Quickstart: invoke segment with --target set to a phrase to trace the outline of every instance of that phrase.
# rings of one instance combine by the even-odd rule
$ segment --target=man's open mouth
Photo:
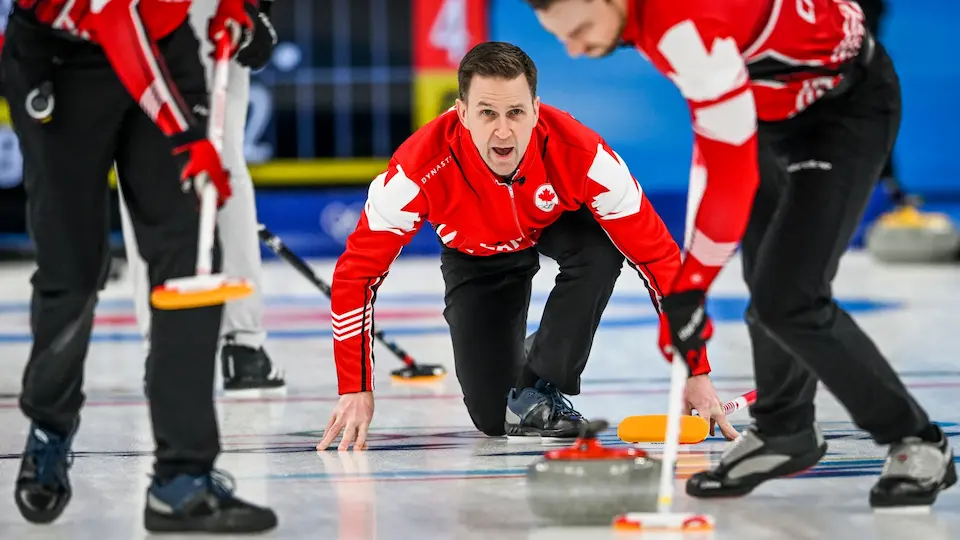
[[[514,149],[514,147],[493,147],[494,153],[501,157],[506,157],[510,156]]]

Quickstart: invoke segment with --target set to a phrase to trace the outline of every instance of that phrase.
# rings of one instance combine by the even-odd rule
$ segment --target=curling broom
[[[429,382],[438,380],[446,376],[446,370],[443,366],[422,364],[417,363],[407,352],[385,337],[382,330],[376,330],[373,336],[382,343],[406,365],[402,368],[399,368],[391,372],[392,379],[399,382]],[[284,260],[315,286],[326,296],[330,299],[332,292],[331,287],[314,272],[309,265],[286,246],[280,238],[269,230],[262,223],[258,227],[258,233],[260,240],[270,248],[273,252]]]
[[[704,531],[713,530],[715,525],[714,517],[706,514],[672,512],[675,475],[675,468],[680,441],[682,411],[681,407],[684,388],[688,374],[687,365],[680,356],[675,355],[671,365],[671,381],[666,428],[665,446],[661,464],[661,469],[657,508],[657,512],[631,512],[614,517],[613,526],[616,530],[629,531]]]
[[[205,174],[199,174],[194,180],[194,187],[201,195],[199,236],[197,252],[196,272],[194,276],[170,279],[153,289],[151,296],[151,304],[158,309],[168,310],[187,309],[223,304],[224,302],[249,296],[253,291],[253,285],[245,279],[228,277],[222,274],[212,274],[212,254],[216,221],[217,190]],[[229,59],[229,36],[225,35],[217,41],[212,83],[210,116],[208,124],[208,136],[217,152],[221,153],[225,115]]]
[[[630,443],[653,442],[664,442],[668,419],[667,415],[637,415],[624,418],[618,426],[618,436],[622,441]],[[681,415],[680,422],[680,444],[695,444],[705,440],[709,432],[709,422],[700,416],[686,415]],[[752,390],[722,405],[723,411],[726,416],[752,404],[756,401],[756,390]]]

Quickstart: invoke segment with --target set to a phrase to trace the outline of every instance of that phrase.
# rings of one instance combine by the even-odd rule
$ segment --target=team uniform
[[[71,497],[68,458],[83,402],[83,371],[97,299],[109,269],[108,236],[108,175],[115,166],[153,286],[194,273],[199,220],[197,194],[181,188],[180,178],[206,172],[223,199],[229,196],[229,183],[217,153],[205,134],[204,119],[193,112],[206,109],[208,98],[197,38],[187,23],[188,2],[173,3],[157,0],[90,2],[86,0],[19,0],[9,19],[2,56],[10,115],[22,147],[29,230],[37,250],[30,318],[34,341],[24,376],[19,406],[32,422],[14,494],[19,509],[28,521],[44,523],[57,519]],[[152,312],[151,348],[146,363],[146,389],[156,444],[154,475],[146,497],[145,527],[153,531],[253,532],[275,527],[275,514],[234,498],[213,469],[220,447],[213,393],[213,372],[222,308],[216,307]],[[228,21],[249,27],[244,0],[222,0],[210,31],[225,31]]]
[[[233,195],[217,213],[223,272],[228,275],[246,278],[254,285],[254,292],[248,297],[225,304],[222,328],[221,367],[224,389],[227,393],[285,389],[285,382],[282,370],[274,365],[264,349],[266,334],[263,324],[262,269],[257,229],[258,223],[255,204],[254,189],[243,151],[250,83],[250,66],[242,54],[230,62],[229,68],[225,125],[221,154],[225,168],[229,171]],[[133,292],[136,318],[141,335],[148,341],[150,333],[150,289],[145,261],[140,251],[125,198],[120,197],[121,222]],[[190,24],[196,33],[203,34],[217,6],[217,0],[195,0],[190,9]],[[203,41],[200,54],[208,81],[212,80],[212,43]],[[259,13],[267,17],[274,0],[262,0]],[[267,21],[265,27],[260,19],[255,33],[273,32]]]
[[[393,155],[388,169],[372,182],[363,212],[333,272],[331,307],[335,356],[340,394],[370,391],[374,388],[373,326],[375,298],[393,260],[428,220],[442,243],[441,270],[445,285],[445,317],[450,329],[456,369],[468,412],[477,428],[486,434],[575,436],[582,419],[562,394],[578,394],[580,379],[601,316],[623,267],[624,257],[637,271],[658,311],[664,285],[673,281],[680,263],[679,249],[622,159],[598,135],[564,112],[542,103],[539,119],[518,169],[509,177],[498,176],[488,168],[453,108],[418,130]],[[539,327],[525,359],[524,342],[532,279],[539,268],[539,253],[558,261],[560,274],[546,304]],[[540,378],[530,387],[512,388],[525,364]],[[710,372],[707,361],[698,367],[700,373]]]
[[[684,261],[663,305],[672,329],[699,321],[700,335],[682,337],[672,330],[671,344],[693,363],[711,328],[702,311],[703,295],[740,243],[744,274],[751,298],[747,319],[753,349],[758,395],[751,412],[757,423],[713,470],[692,477],[687,492],[698,497],[744,494],[762,481],[813,466],[827,448],[815,424],[813,398],[820,379],[847,409],[857,425],[891,448],[881,479],[870,495],[874,507],[931,502],[939,489],[954,482],[952,454],[943,437],[866,334],[832,298],[831,283],[897,135],[901,114],[900,85],[890,57],[865,27],[860,6],[848,0],[752,0],[673,2],[669,0],[630,0],[622,40],[634,46],[674,82],[689,104],[696,133]]]

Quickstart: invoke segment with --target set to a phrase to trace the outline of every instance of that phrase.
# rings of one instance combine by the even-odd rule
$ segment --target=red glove
[[[675,354],[679,354],[686,362],[691,376],[706,374],[710,372],[710,366],[707,358],[706,343],[713,335],[713,324],[705,309],[705,293],[701,291],[687,291],[665,296],[661,301],[663,311],[660,316],[659,347],[668,362],[673,362]]]
[[[224,32],[230,37],[231,45],[231,57],[251,42],[255,26],[255,22],[259,9],[259,0],[220,0],[215,15],[211,18],[208,28],[208,36],[211,42],[216,44]]]
[[[208,139],[200,139],[176,148],[174,154],[189,152],[189,159],[182,172],[181,177],[185,189],[192,187],[192,180],[200,174],[205,172],[208,181],[214,185],[218,194],[218,207],[223,205],[232,193],[228,172],[224,168],[219,154]]]

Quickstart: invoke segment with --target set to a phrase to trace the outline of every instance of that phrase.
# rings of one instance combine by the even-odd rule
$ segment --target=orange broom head
[[[430,384],[435,383],[444,379],[446,375],[446,369],[439,365],[415,364],[402,367],[391,372],[391,377],[394,382],[402,384]]]
[[[618,531],[627,531],[638,532],[650,530],[662,531],[703,532],[715,530],[715,521],[713,517],[705,514],[655,512],[638,512],[619,515],[613,521],[613,528]]]
[[[639,415],[625,418],[618,426],[618,436],[622,441],[630,443],[657,442],[661,443],[665,441],[667,430],[667,415]],[[694,444],[704,441],[709,433],[709,423],[704,419],[698,416],[682,415],[680,419],[680,433],[679,440],[681,444]]]
[[[249,296],[253,291],[253,285],[245,279],[227,278],[223,276],[195,276],[193,277],[170,280],[154,289],[151,294],[151,302],[154,307],[163,310],[170,310],[189,309],[223,304],[229,301],[240,299]]]
[[[412,385],[421,384],[430,384],[442,381],[446,377],[446,373],[436,375],[418,375],[410,377],[407,377],[395,374],[391,374],[391,378],[395,383]]]

